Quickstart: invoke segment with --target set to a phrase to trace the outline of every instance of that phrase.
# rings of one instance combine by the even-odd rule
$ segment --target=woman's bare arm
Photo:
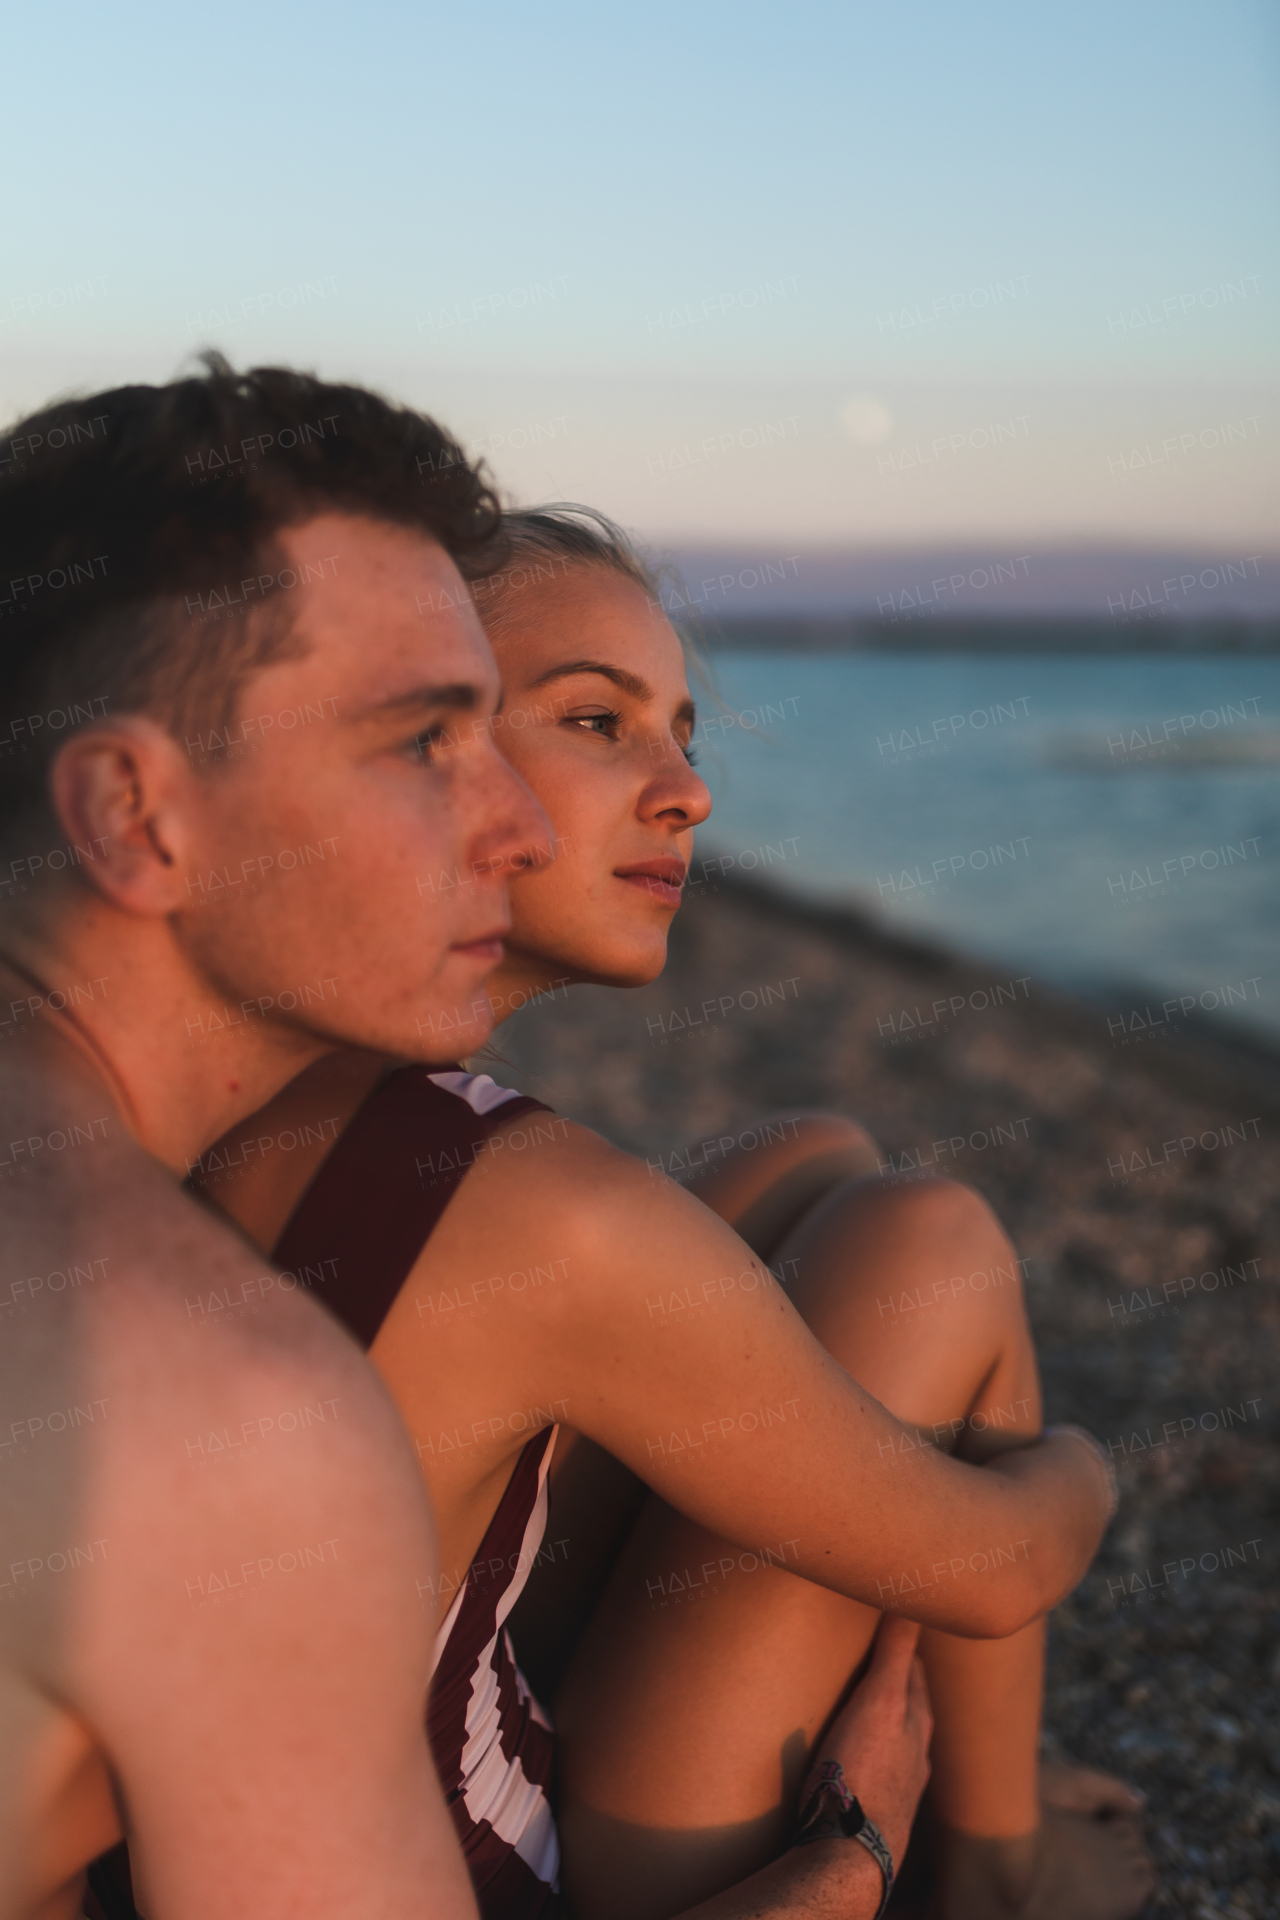
[[[1083,1576],[1111,1512],[1111,1488],[1104,1460],[1078,1436],[1063,1434],[1031,1442],[978,1469],[948,1457],[897,1421],[824,1351],[763,1265],[730,1229],[681,1188],[583,1129],[558,1123],[554,1138],[518,1159],[497,1152],[471,1172],[452,1231],[465,1227],[468,1262],[494,1273],[510,1266],[515,1222],[521,1244],[559,1249],[564,1280],[503,1306],[506,1346],[529,1381],[555,1377],[571,1424],[620,1459],[679,1511],[745,1547],[772,1548],[792,1570],[849,1596],[956,1633],[993,1638],[1013,1632],[1054,1605]],[[494,1362],[509,1379],[511,1362],[494,1351]],[[676,1570],[654,1568],[655,1583]]]

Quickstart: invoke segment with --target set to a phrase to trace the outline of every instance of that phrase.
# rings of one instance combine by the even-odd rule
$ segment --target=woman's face
[[[556,837],[555,857],[511,876],[512,923],[505,958],[488,983],[500,1018],[535,988],[571,981],[633,986],[652,980],[665,965],[667,936],[692,854],[693,829],[710,813],[710,795],[687,758],[694,717],[680,644],[668,621],[640,587],[603,566],[576,563],[549,584],[540,583],[509,595],[492,639],[506,695],[496,741],[547,811]]]

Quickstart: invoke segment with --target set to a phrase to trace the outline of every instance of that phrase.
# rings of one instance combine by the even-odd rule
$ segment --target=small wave
[[[1041,755],[1043,763],[1058,770],[1115,773],[1150,771],[1166,773],[1223,770],[1280,765],[1280,729],[1247,729],[1234,734],[1220,734],[1203,738],[1146,739],[1136,731],[1128,742],[1117,736],[1097,736],[1080,733],[1062,733],[1049,736],[1043,743]]]

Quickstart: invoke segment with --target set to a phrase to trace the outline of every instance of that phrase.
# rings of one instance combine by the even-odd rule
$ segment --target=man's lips
[[[468,959],[481,960],[495,966],[503,957],[503,940],[509,928],[505,925],[497,929],[479,936],[469,941],[452,943],[451,951]]]
[[[676,909],[680,905],[681,891],[688,870],[686,862],[674,857],[662,857],[613,870],[616,878],[645,889],[656,902]]]

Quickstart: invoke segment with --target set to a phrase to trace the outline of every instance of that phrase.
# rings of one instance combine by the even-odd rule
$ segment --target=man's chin
[[[496,1015],[482,987],[465,998],[441,995],[427,1002],[418,1010],[399,1050],[403,1057],[428,1065],[452,1063],[476,1051],[488,1041],[494,1030]]]
[[[418,1044],[403,1049],[403,1057],[433,1069],[455,1065],[481,1049],[492,1035],[492,1024],[484,1027],[476,1027],[424,1035]]]

